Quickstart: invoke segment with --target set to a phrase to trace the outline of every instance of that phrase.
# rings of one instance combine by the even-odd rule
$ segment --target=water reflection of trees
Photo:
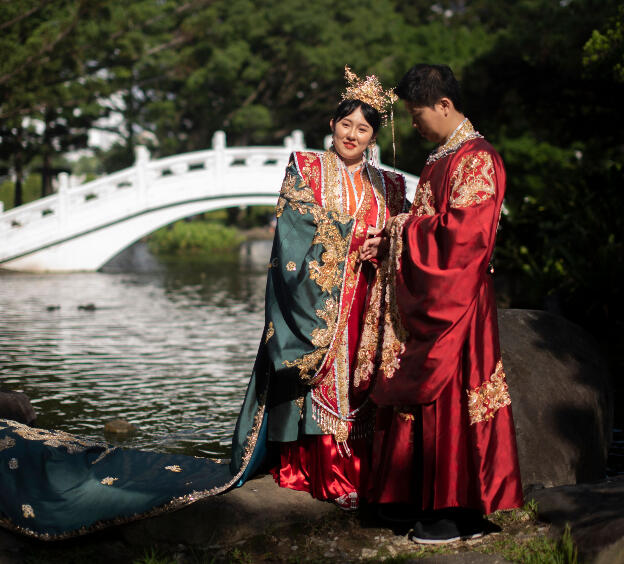
[[[247,311],[263,311],[268,259],[270,255],[270,241],[251,241],[242,245],[240,250],[208,261],[204,260],[197,261],[190,257],[184,257],[175,261],[164,263],[163,282],[166,294],[178,300],[183,296],[198,303],[218,307],[239,306],[244,303]]]

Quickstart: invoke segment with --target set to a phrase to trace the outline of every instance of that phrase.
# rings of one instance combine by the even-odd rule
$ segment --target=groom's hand
[[[368,238],[360,248],[359,259],[361,261],[367,261],[378,259],[378,260],[383,258],[387,252],[388,244],[388,238],[383,235],[383,230],[371,227],[368,228]]]

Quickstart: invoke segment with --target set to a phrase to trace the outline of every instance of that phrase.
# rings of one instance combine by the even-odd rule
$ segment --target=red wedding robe
[[[380,503],[415,503],[426,509],[465,507],[488,512],[522,506],[522,493],[510,399],[501,360],[493,282],[488,272],[505,188],[505,173],[501,157],[466,121],[453,137],[430,158],[422,173],[410,214],[399,214],[392,227],[391,247],[398,255],[388,257],[395,270],[396,296],[387,303],[391,312],[395,309],[392,335],[384,344],[384,357],[396,352],[399,361],[382,368],[371,395],[380,407],[374,439],[370,499]]]

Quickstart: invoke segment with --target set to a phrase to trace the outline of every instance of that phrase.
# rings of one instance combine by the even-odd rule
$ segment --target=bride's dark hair
[[[373,134],[376,134],[381,124],[381,117],[378,111],[368,104],[359,100],[346,99],[342,101],[339,105],[333,117],[334,124],[349,115],[359,107],[361,108],[362,114],[373,130]]]

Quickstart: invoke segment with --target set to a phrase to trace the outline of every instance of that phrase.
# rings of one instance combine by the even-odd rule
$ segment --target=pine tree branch
[[[23,61],[19,67],[10,72],[0,76],[0,85],[5,83],[19,73],[24,71],[28,67],[42,61],[54,48],[74,30],[80,18],[82,3],[78,8],[72,20],[68,26],[58,34],[56,38],[50,43],[43,46],[40,50]]]
[[[37,12],[47,4],[49,3],[49,0],[43,0],[39,5],[32,8],[26,12],[17,16],[11,20],[4,22],[0,24],[0,31],[15,24]]]

